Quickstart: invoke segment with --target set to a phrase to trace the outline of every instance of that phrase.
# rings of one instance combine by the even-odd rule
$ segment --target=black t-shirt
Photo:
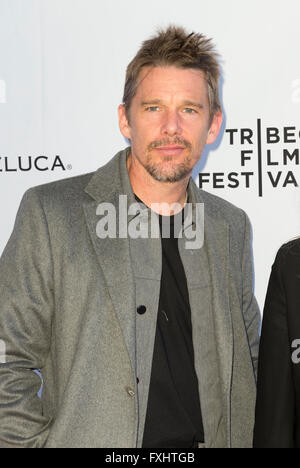
[[[154,448],[188,448],[197,447],[197,442],[204,442],[204,434],[198,387],[198,381],[194,366],[194,353],[192,335],[191,313],[186,278],[178,248],[178,231],[182,226],[184,211],[169,217],[159,215],[160,228],[162,233],[162,222],[170,223],[170,235],[167,239],[161,236],[162,246],[162,271],[158,315],[151,376],[148,402],[143,441],[143,447]],[[181,223],[177,223],[179,216]],[[168,229],[163,231],[168,233]]]

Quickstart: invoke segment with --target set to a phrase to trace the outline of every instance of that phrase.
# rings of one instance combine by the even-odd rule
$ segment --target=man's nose
[[[180,135],[182,131],[181,126],[180,117],[177,110],[170,110],[170,109],[166,111],[162,125],[162,133],[165,134],[170,135],[168,136]]]

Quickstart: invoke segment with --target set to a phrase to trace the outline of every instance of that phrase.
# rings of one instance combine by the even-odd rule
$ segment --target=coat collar
[[[126,149],[119,152],[104,166],[100,168],[96,171],[86,187],[85,192],[89,194],[95,201],[99,202],[103,201],[106,202],[115,198],[115,195],[126,194],[129,199],[129,203],[134,203],[136,202],[131,185],[126,165],[127,157],[129,156],[131,148],[127,147]]]
[[[118,195],[127,195],[127,205],[136,204],[137,202],[133,192],[126,164],[127,159],[131,151],[131,147],[127,147],[127,148],[119,152],[104,166],[98,169],[93,175],[85,189],[85,192],[91,196],[96,202],[115,202],[119,203]],[[185,225],[186,229],[191,224],[196,225],[196,212],[195,203],[203,203],[203,202],[199,194],[199,190],[191,176],[188,184],[187,189],[189,203],[192,204],[192,215],[189,223]],[[143,203],[139,203],[141,208],[140,213],[151,210],[147,207]],[[129,222],[137,215],[128,215],[128,222]]]

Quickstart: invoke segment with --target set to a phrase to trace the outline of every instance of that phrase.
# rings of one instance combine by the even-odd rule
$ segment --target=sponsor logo
[[[61,156],[57,155],[54,157],[50,157],[43,155],[35,157],[31,156],[19,156],[15,158],[1,157],[0,155],[0,173],[23,172],[38,171],[42,172],[49,171],[62,171],[71,170],[72,166],[64,163]]]
[[[224,138],[226,144],[232,151],[232,158],[229,160],[236,162],[236,168],[227,172],[203,173],[199,173],[199,188],[204,188],[223,189],[227,188],[234,189],[241,188],[255,190],[258,196],[263,197],[265,187],[273,189],[294,189],[299,187],[300,179],[299,174],[300,156],[299,152],[300,144],[300,128],[292,125],[288,125],[280,127],[276,126],[268,126],[264,125],[261,119],[257,119],[256,126],[249,128],[232,128],[226,129]]]

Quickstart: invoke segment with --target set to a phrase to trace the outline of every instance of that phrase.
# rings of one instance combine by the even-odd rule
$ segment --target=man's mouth
[[[174,145],[165,145],[156,147],[155,150],[166,155],[175,155],[180,154],[184,149],[185,151],[185,146],[180,145],[176,144],[172,144]]]

